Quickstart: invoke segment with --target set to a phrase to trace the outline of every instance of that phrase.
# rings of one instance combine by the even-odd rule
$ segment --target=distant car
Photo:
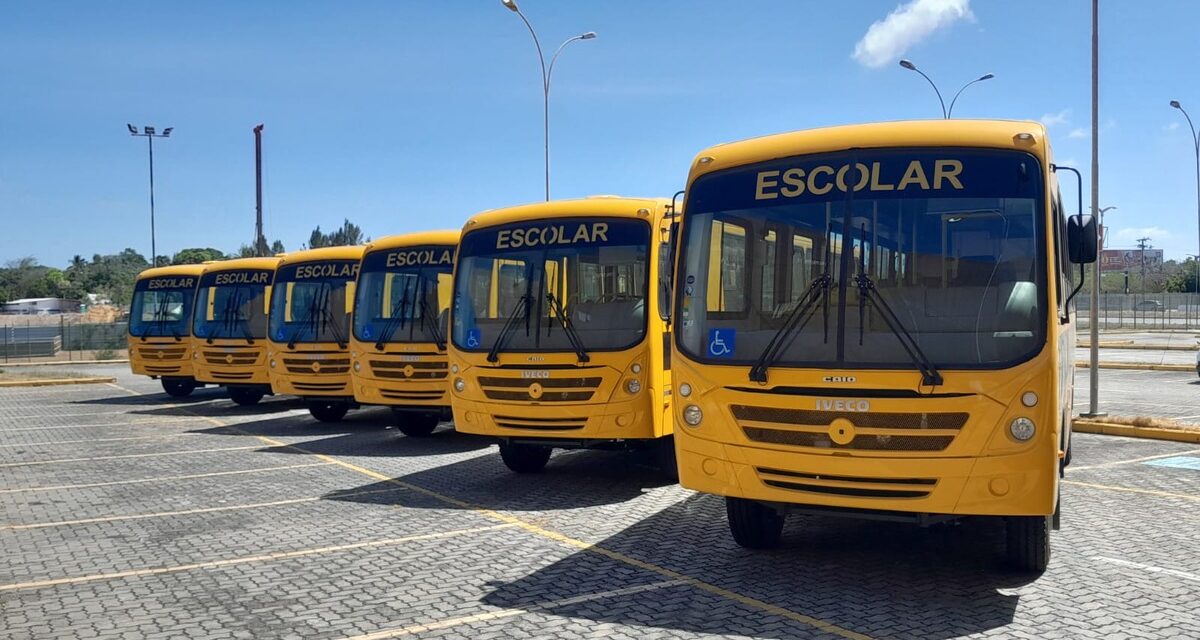
[[[1162,311],[1164,308],[1163,302],[1156,300],[1144,300],[1137,302],[1134,306],[1134,310],[1145,311]]]

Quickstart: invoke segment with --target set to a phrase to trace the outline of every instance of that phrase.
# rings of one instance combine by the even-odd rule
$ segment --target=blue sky
[[[297,249],[315,225],[332,228],[348,217],[372,236],[459,225],[477,211],[542,199],[541,73],[530,37],[518,18],[495,1],[303,3],[298,2],[100,3],[0,1],[0,262],[30,255],[60,267],[74,254],[112,253],[129,246],[149,254],[146,144],[127,135],[126,122],[176,127],[173,137],[155,146],[158,243],[160,255],[198,245],[230,250],[253,238],[253,125],[265,122],[266,235]],[[572,44],[558,62],[551,99],[552,191],[555,198],[604,193],[668,196],[681,187],[694,154],[711,143],[832,124],[939,116],[936,97],[920,77],[895,65],[898,57],[910,57],[948,93],[985,71],[997,77],[969,88],[954,111],[960,117],[1032,118],[1047,121],[1060,163],[1088,166],[1090,2],[916,0],[854,53],[870,27],[900,7],[900,2],[563,2],[519,0],[548,50],[581,31],[596,31],[598,39]],[[1145,235],[1172,258],[1198,251],[1193,145],[1182,116],[1166,103],[1177,98],[1199,118],[1200,3],[1184,0],[1146,4],[1105,1],[1101,13],[1101,204],[1119,206],[1108,219],[1116,247]]]

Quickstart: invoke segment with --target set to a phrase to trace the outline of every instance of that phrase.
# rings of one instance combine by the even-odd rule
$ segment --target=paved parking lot
[[[782,550],[749,553],[730,542],[721,501],[663,484],[647,461],[616,453],[578,452],[558,454],[541,477],[514,476],[486,442],[444,430],[429,439],[406,439],[385,427],[386,411],[360,411],[338,426],[315,423],[294,399],[270,399],[254,409],[238,408],[216,390],[200,390],[187,402],[172,401],[153,383],[114,367],[119,384],[0,390],[0,629],[10,638],[450,637],[689,638],[719,635],[756,638],[863,637],[1195,637],[1200,634],[1200,469],[1187,467],[1198,446],[1076,434],[1075,465],[1064,488],[1064,517],[1049,571],[1035,580],[1002,570],[1000,529],[990,522],[966,522],[923,530],[896,524],[792,518]]]

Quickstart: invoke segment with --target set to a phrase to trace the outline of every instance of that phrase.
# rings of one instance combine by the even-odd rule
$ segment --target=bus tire
[[[1018,571],[1030,573],[1041,573],[1046,570],[1050,557],[1050,532],[1052,528],[1051,516],[1009,516],[1006,521],[1006,554],[1009,565]]]
[[[503,442],[499,444],[502,461],[512,471],[518,473],[538,473],[542,471],[548,462],[552,451],[550,447],[509,442]]]
[[[427,437],[432,434],[440,422],[439,416],[432,414],[426,414],[406,412],[394,412],[398,420],[397,425],[398,430],[406,436],[411,437]]]
[[[673,482],[677,482],[679,478],[679,473],[674,438],[673,436],[667,436],[654,440],[655,461],[659,472],[665,479]]]
[[[778,545],[781,539],[785,517],[770,507],[758,502],[741,498],[726,497],[726,509],[731,533],[737,545],[750,549],[769,549]]]
[[[161,378],[161,384],[164,390],[169,396],[180,398],[189,396],[195,390],[197,386],[194,380],[183,378]]]
[[[239,387],[228,387],[227,391],[231,400],[240,406],[255,406],[264,396],[264,392],[259,390]]]
[[[348,411],[349,406],[346,402],[328,401],[308,401],[308,408],[311,415],[320,422],[333,423],[341,421]]]

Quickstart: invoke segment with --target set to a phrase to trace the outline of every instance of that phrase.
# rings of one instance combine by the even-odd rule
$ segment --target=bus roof
[[[457,245],[462,231],[457,230],[436,230],[386,236],[375,240],[367,244],[364,253],[369,253],[373,251],[423,245]]]
[[[174,265],[150,268],[144,270],[137,275],[136,280],[141,280],[154,277],[179,276],[199,276],[205,269],[207,265],[199,264],[185,264],[183,265]]]
[[[626,217],[639,217],[639,210],[648,210],[652,215],[664,211],[670,206],[670,200],[666,198],[641,198],[614,196],[593,196],[587,198],[541,202],[490,210],[472,216],[463,227],[464,232],[476,227],[485,227],[532,219],[601,216]]]
[[[347,245],[345,246],[326,247],[289,252],[279,260],[278,267],[300,263],[333,260],[360,260],[366,247],[362,245]]]
[[[834,152],[855,148],[910,147],[978,147],[1020,149],[1046,156],[1049,149],[1045,127],[1040,122],[1019,120],[989,120],[940,119],[934,120],[900,121],[844,125],[782,133],[712,146],[701,151],[693,160],[689,182],[701,175],[728,168],[797,155]],[[1017,134],[1032,134],[1031,140],[1018,139]]]
[[[205,265],[203,273],[221,272],[245,269],[266,269],[275,270],[282,260],[277,257],[249,257],[247,258],[237,258],[220,261]]]

